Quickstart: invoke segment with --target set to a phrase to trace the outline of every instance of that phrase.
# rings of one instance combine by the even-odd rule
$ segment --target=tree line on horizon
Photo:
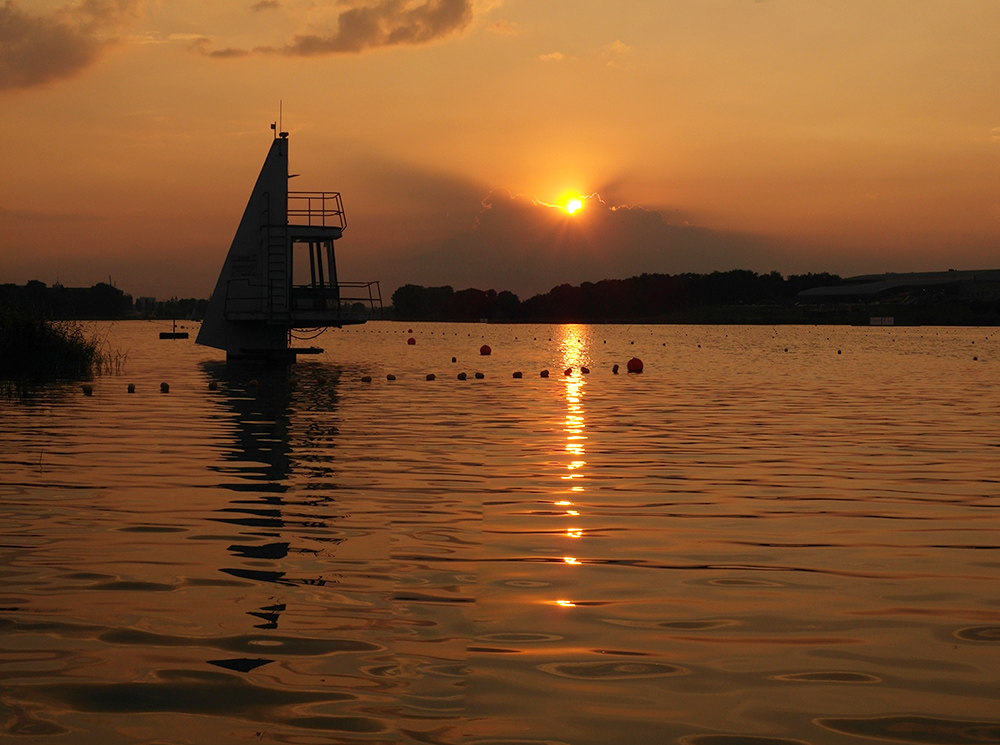
[[[739,306],[794,306],[801,291],[815,287],[840,285],[843,281],[840,276],[824,272],[784,276],[777,271],[761,274],[748,270],[733,270],[706,274],[645,274],[625,279],[606,279],[595,283],[585,282],[578,285],[563,284],[523,301],[510,291],[481,290],[474,288],[456,291],[451,286],[427,287],[411,284],[401,286],[392,295],[392,315],[399,320],[426,320],[463,321],[487,319],[493,321],[604,321],[628,319],[652,319],[696,310]]]

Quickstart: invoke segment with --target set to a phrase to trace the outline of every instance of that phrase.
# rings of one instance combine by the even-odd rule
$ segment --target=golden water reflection
[[[585,492],[586,467],[585,452],[586,434],[585,411],[583,403],[586,381],[582,368],[590,363],[588,337],[585,327],[574,325],[561,326],[562,336],[559,342],[564,373],[566,412],[563,430],[566,437],[565,452],[568,456],[564,472],[559,479],[568,483],[569,491],[576,496]],[[565,509],[565,515],[572,519],[580,518],[580,513],[575,502],[568,499],[560,499],[554,504]],[[564,537],[572,541],[583,537],[583,529],[577,525],[571,525],[565,529]],[[564,556],[563,561],[565,565],[576,566],[581,565],[581,560],[573,556]],[[565,607],[576,607],[572,601],[557,599],[556,604]]]

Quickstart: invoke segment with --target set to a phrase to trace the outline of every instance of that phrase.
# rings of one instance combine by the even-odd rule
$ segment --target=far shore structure
[[[289,192],[288,134],[282,131],[275,136],[237,230],[205,314],[196,343],[225,350],[228,360],[251,359],[294,363],[297,355],[320,353],[319,347],[291,347],[294,330],[314,330],[363,323],[382,309],[378,282],[339,282],[333,243],[342,237],[347,223],[339,192]]]

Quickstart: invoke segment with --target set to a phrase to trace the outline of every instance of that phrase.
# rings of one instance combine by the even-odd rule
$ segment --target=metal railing
[[[342,230],[346,228],[346,218],[340,193],[336,192],[296,192],[288,191],[287,219],[290,225],[303,225],[319,227],[337,227]]]

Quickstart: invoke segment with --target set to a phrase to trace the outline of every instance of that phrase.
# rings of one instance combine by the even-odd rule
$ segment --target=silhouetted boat
[[[173,332],[159,332],[159,339],[185,339],[189,338],[188,332],[177,332],[176,329],[176,319],[173,323]]]

